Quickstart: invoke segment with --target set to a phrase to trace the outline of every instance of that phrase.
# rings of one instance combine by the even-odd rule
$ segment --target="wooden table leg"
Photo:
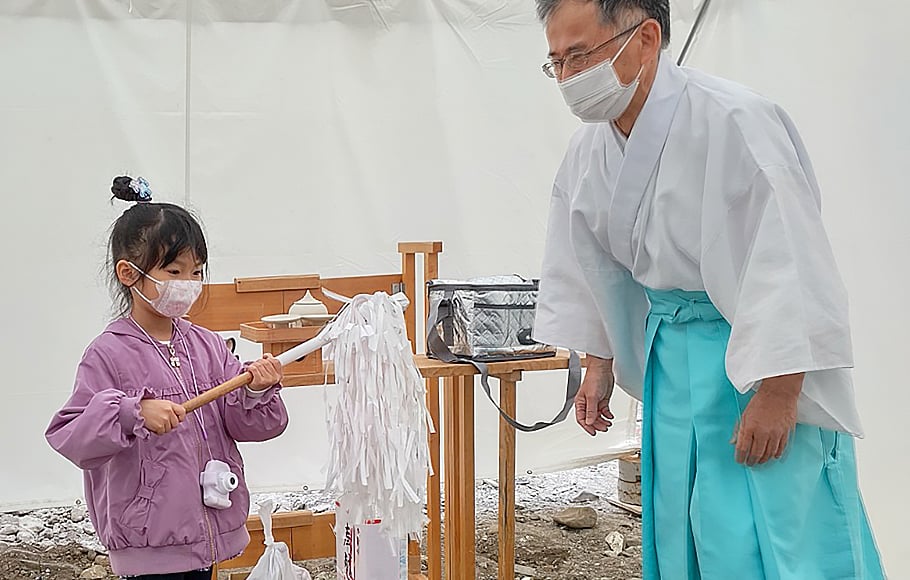
[[[476,565],[475,556],[476,544],[475,471],[474,418],[474,390],[475,384],[474,375],[462,377],[460,408],[462,415],[461,425],[463,434],[460,443],[461,452],[460,457],[462,506],[461,545],[462,575],[456,578],[474,579],[476,575]]]
[[[429,434],[430,460],[433,472],[428,477],[427,508],[428,522],[426,547],[427,551],[428,576],[429,580],[442,580],[442,551],[441,516],[440,461],[440,435],[439,378],[426,379],[427,393],[427,407],[437,432]]]
[[[444,482],[445,500],[445,536],[444,540],[445,558],[445,576],[447,580],[457,578],[460,571],[457,539],[460,533],[458,526],[460,522],[459,513],[459,496],[458,491],[460,484],[459,479],[458,458],[460,433],[458,419],[457,403],[459,398],[458,391],[461,383],[453,377],[445,377],[443,381],[444,385],[443,401],[445,422],[444,427],[445,431],[444,440],[445,450],[444,454],[445,474]]]
[[[404,315],[406,328],[411,347],[413,352],[417,352],[416,348],[417,344],[415,340],[416,334],[416,312],[415,299],[417,288],[415,288],[416,284],[416,261],[414,253],[402,253],[402,277],[405,293],[410,301],[411,307],[404,309]]]
[[[447,580],[468,580],[475,577],[474,490],[474,386],[473,377],[444,378],[445,436],[445,568]]]
[[[498,574],[498,580],[514,580],[515,574],[515,429],[500,416],[499,421],[499,469]],[[505,413],[514,418],[516,411],[516,387],[522,373],[518,372],[498,377],[500,381],[500,405]]]
[[[408,545],[408,567],[407,580],[428,580],[427,576],[423,575],[421,571],[421,558],[419,541],[414,540],[409,540]]]

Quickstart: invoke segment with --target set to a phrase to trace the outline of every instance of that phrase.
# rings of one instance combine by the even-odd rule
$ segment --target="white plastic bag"
[[[312,580],[307,570],[294,564],[291,559],[287,545],[282,542],[275,542],[272,530],[272,515],[273,503],[270,499],[259,504],[259,515],[263,524],[265,549],[264,553],[250,573],[246,580]]]

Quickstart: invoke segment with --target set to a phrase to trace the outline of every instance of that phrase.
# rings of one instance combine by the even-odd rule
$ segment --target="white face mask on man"
[[[158,281],[147,274],[131,262],[126,262],[132,267],[157,285],[158,294],[157,298],[151,300],[144,295],[135,286],[130,287],[158,313],[169,318],[179,318],[187,314],[202,292],[203,285],[201,280],[174,280]]]
[[[642,72],[641,68],[635,79],[627,85],[622,85],[613,64],[622,53],[637,32],[637,27],[619,50],[614,57],[558,83],[566,103],[575,115],[584,122],[593,123],[611,122],[622,115],[628,107],[638,87]]]

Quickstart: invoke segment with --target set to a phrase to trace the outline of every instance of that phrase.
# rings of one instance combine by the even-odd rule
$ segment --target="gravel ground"
[[[616,496],[617,463],[609,462],[593,466],[549,474],[524,475],[516,479],[516,544],[517,578],[609,580],[631,580],[641,575],[640,519],[610,505],[604,498]],[[71,580],[79,578],[113,579],[105,554],[86,514],[84,505],[80,503],[73,506],[0,514],[0,580]],[[498,544],[496,521],[498,489],[496,480],[482,480],[476,486],[477,534],[477,579],[495,580]],[[272,499],[279,511],[309,509],[317,513],[329,510],[334,504],[334,496],[318,489],[299,492],[254,495],[252,509],[263,499]],[[596,515],[597,523],[593,528],[576,530],[555,523],[552,516],[568,507],[589,507]],[[330,559],[302,563],[317,580],[334,579],[334,562]],[[617,546],[617,537],[623,545]]]

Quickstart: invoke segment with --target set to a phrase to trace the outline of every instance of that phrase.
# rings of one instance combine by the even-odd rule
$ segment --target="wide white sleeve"
[[[570,219],[568,201],[562,191],[554,187],[551,201],[533,336],[535,340],[541,343],[574,350],[605,359],[613,359],[613,350],[594,298],[575,254],[570,235]]]
[[[539,342],[581,351],[604,359],[613,359],[613,369],[617,384],[640,401],[642,394],[645,320],[648,304],[643,288],[633,280],[630,272],[615,261],[608,250],[597,240],[588,224],[589,215],[577,209],[572,210],[564,193],[555,187],[551,205],[534,336]]]
[[[731,382],[741,393],[760,386],[761,379],[788,374],[807,373],[800,401],[800,421],[856,434],[861,430],[853,398],[852,380],[849,369],[853,366],[847,295],[823,224],[813,179],[799,165],[763,167],[755,172],[747,191],[725,198],[725,192],[706,191],[701,269],[707,293],[732,326],[725,365]]]

